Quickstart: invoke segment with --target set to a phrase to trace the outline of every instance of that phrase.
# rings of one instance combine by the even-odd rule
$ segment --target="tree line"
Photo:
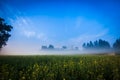
[[[82,47],[85,49],[109,49],[110,47],[110,46],[109,42],[101,39],[100,39],[98,40],[97,40],[93,42],[91,41],[87,43],[83,43]]]
[[[110,46],[110,43],[107,41],[101,39],[94,41],[95,42],[90,41],[86,43],[83,43],[82,47],[85,49],[89,50],[98,49],[102,49],[100,50],[105,49],[109,49],[107,50],[112,49],[116,52],[119,52],[120,54],[120,38],[119,38],[117,39],[116,40],[113,44],[114,45]]]

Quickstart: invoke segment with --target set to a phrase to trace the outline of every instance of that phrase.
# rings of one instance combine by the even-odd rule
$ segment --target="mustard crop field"
[[[118,55],[111,56],[103,55],[66,55],[45,55],[43,56],[0,56],[0,80],[120,80],[120,56]]]

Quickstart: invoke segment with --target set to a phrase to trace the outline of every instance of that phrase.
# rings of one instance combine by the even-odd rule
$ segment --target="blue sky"
[[[60,47],[63,45],[65,45],[69,47],[73,46],[77,46],[81,49],[82,49],[81,44],[82,46],[83,42],[87,42],[91,40],[94,41],[98,39],[103,39],[109,41],[112,45],[115,40],[115,39],[120,37],[120,30],[119,32],[120,26],[120,1],[118,0],[68,0],[0,0],[0,17],[2,17],[10,24],[14,27],[13,31],[11,33],[12,35],[8,42],[6,47],[4,47],[4,51],[11,52],[11,53],[26,52],[35,52],[40,50],[41,45],[47,45],[52,44],[56,46],[54,47]]]

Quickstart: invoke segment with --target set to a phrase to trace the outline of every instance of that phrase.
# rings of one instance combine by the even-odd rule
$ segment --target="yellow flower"
[[[64,77],[63,80],[66,80]]]
[[[22,78],[23,79],[25,79],[24,75]]]
[[[82,64],[83,63],[81,59],[80,64]]]
[[[97,62],[95,59],[94,63],[96,64]]]

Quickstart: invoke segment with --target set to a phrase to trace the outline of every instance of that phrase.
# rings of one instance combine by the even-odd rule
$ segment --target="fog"
[[[111,49],[110,51],[110,49],[108,50],[104,49],[106,50],[45,50],[33,51],[27,52],[29,51],[25,52],[20,51],[22,52],[6,52],[8,53],[4,52],[1,52],[0,55],[78,55],[91,54],[112,54],[115,52]]]
[[[37,54],[40,55],[38,54],[45,55],[74,55],[79,54],[77,55],[82,54],[110,54],[115,52],[112,50],[42,50]]]

